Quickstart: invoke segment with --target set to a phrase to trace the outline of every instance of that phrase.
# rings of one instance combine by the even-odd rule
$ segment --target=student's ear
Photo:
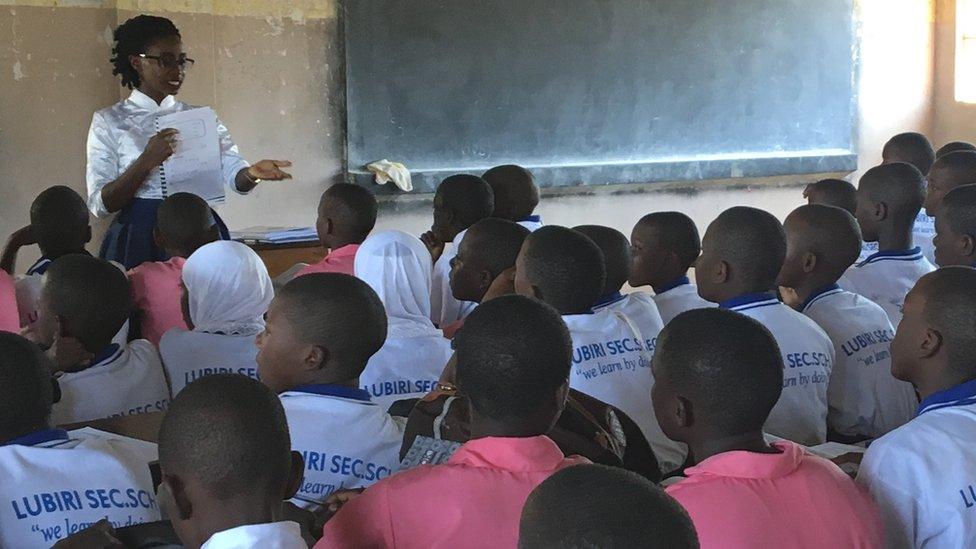
[[[920,346],[921,356],[923,358],[930,358],[940,352],[943,345],[943,338],[941,333],[930,328],[925,330]]]
[[[717,261],[714,271],[710,275],[715,283],[722,284],[728,282],[730,275],[730,267],[729,263],[723,260]]]
[[[811,273],[816,269],[818,261],[817,255],[811,252],[806,252],[803,257],[802,263],[803,273]]]
[[[326,224],[326,234],[331,235],[333,235],[335,231],[335,225],[334,221],[330,218],[326,218],[325,222]]]
[[[533,293],[533,296],[530,296],[541,301],[545,301],[544,299],[543,292],[535,285],[531,285]]]
[[[329,350],[319,345],[310,345],[304,359],[304,363],[309,370],[319,370],[325,367],[331,358],[331,354]]]
[[[478,273],[478,281],[479,287],[487,291],[488,288],[490,288],[496,277],[489,270],[483,270]]]
[[[170,516],[184,521],[190,519],[193,514],[193,506],[187,493],[185,485],[179,476],[164,473],[159,489],[159,497],[161,506],[165,509]]]
[[[678,426],[685,428],[692,426],[694,422],[693,404],[687,399],[680,396],[675,396],[674,413],[675,419]]]
[[[92,229],[90,225],[86,226],[87,232],[85,242],[86,244],[92,241]]]
[[[886,203],[880,202],[873,203],[872,214],[873,219],[879,222],[885,220],[888,216],[888,207]]]
[[[976,253],[976,239],[972,236],[965,233],[962,237],[962,251],[965,256],[972,258]]]
[[[285,492],[282,499],[285,500],[291,499],[299,490],[303,481],[305,465],[303,457],[299,452],[291,451],[290,454],[291,462],[290,473]]]

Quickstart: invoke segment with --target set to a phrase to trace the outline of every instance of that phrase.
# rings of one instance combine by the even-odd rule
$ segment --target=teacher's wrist
[[[235,186],[238,191],[242,193],[246,193],[254,189],[261,180],[261,179],[253,175],[250,170],[250,167],[246,167],[239,170],[235,178]]]

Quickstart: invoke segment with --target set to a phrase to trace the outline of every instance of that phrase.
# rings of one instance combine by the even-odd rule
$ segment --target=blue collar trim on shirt
[[[684,285],[690,285],[690,279],[686,276],[682,276],[666,284],[657,291],[656,290],[656,294],[659,295]]]
[[[923,257],[920,247],[917,246],[908,250],[885,250],[879,251],[869,256],[857,266],[859,267],[879,261],[885,260],[908,261],[916,261]]]
[[[91,367],[99,366],[105,364],[111,363],[120,357],[123,351],[120,345],[116,343],[113,343],[95,355],[91,361]]]
[[[541,216],[537,215],[530,215],[520,221],[522,222],[528,222],[541,223]]]
[[[926,412],[943,408],[967,405],[976,404],[976,379],[974,379],[943,391],[937,392],[924,399],[919,406],[916,415],[920,415]]]
[[[371,402],[370,392],[354,387],[343,386],[331,384],[309,384],[295,387],[290,391],[297,392],[301,392],[326,396],[333,396],[341,398]]]
[[[59,429],[43,429],[45,430],[36,431],[0,444],[0,446],[16,445],[31,446],[35,446],[49,442],[58,440],[69,441],[69,436],[66,431]]]
[[[777,304],[779,302],[774,292],[764,292],[760,293],[747,294],[718,303],[720,308],[740,311]]]
[[[838,284],[835,283],[830,285],[820,288],[811,293],[808,297],[802,304],[799,311],[804,311],[814,302],[820,299],[843,291]]]
[[[592,309],[595,310],[608,306],[623,300],[627,297],[618,291],[611,294],[601,297],[596,304],[593,305]]]
[[[52,262],[52,260],[46,257],[42,257],[29,268],[26,272],[27,275],[43,275],[46,271]]]

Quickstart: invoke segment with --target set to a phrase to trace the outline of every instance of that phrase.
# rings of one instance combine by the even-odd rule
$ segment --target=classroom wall
[[[933,141],[939,146],[947,142],[958,140],[976,142],[976,104],[956,102],[955,98],[956,0],[938,0],[936,4],[937,20],[935,30],[936,47],[935,56],[936,76],[934,86],[934,116]]]
[[[43,188],[61,182],[84,192],[85,138],[92,112],[126,96],[112,76],[108,60],[113,26],[143,11],[171,17],[181,29],[190,54],[198,61],[180,96],[184,101],[215,106],[248,159],[284,157],[295,161],[294,182],[262,184],[250,197],[231,196],[220,212],[233,229],[260,224],[312,224],[319,193],[341,174],[344,151],[343,56],[337,0],[0,0],[0,235],[6,235],[26,223],[30,200]],[[933,121],[934,0],[855,0],[861,42],[858,79],[860,172],[878,160],[882,143],[892,134],[907,130],[930,131]],[[751,204],[783,216],[801,202],[800,191],[809,177],[727,181],[590,191],[582,195],[546,196],[540,213],[552,224],[604,223],[628,232],[635,219],[652,210],[677,209],[688,212],[703,227],[728,205]],[[430,200],[407,199],[385,204],[379,227],[396,227],[418,233],[430,225]],[[18,267],[23,271],[37,253],[24,252]],[[106,222],[96,224],[95,252]]]

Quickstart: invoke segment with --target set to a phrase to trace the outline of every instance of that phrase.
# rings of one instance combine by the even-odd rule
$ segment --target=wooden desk
[[[257,252],[267,267],[270,276],[274,278],[283,273],[298,263],[305,263],[312,264],[322,260],[327,254],[318,241],[304,242],[280,244],[253,243],[244,242],[250,247]]]
[[[165,412],[153,412],[149,413],[101,419],[61,426],[64,430],[71,430],[85,427],[89,427],[115,434],[155,443],[158,442],[158,435]]]

